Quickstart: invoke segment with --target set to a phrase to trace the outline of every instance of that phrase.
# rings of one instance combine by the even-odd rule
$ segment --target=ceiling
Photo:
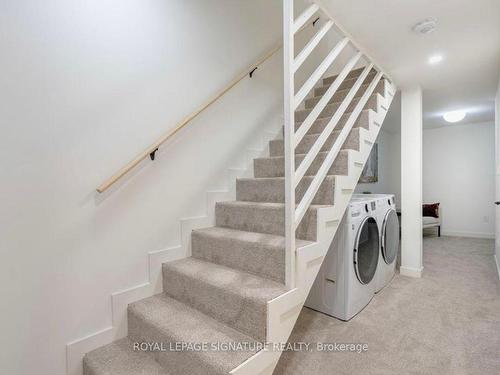
[[[343,0],[322,0],[333,16],[382,67],[396,82],[399,87],[417,84],[421,85],[424,91],[424,127],[436,127],[448,125],[442,118],[443,112],[459,109],[466,109],[468,113],[462,123],[474,123],[494,120],[494,100],[499,80],[500,62],[500,0]],[[425,35],[415,33],[412,28],[416,23],[430,17],[437,19],[437,28],[433,33]],[[442,62],[436,65],[431,65],[427,62],[429,55],[442,54],[444,58]]]

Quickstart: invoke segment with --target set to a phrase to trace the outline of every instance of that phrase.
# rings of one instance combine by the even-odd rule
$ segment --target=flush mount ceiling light
[[[413,31],[420,34],[428,34],[433,32],[436,28],[437,21],[433,18],[427,18],[413,26]]]
[[[466,115],[466,111],[462,110],[458,110],[456,111],[452,111],[448,112],[443,115],[444,120],[450,123],[453,123],[458,122],[464,119]]]
[[[439,63],[443,60],[443,56],[439,54],[437,54],[429,57],[428,62],[429,64],[434,65],[438,64]]]

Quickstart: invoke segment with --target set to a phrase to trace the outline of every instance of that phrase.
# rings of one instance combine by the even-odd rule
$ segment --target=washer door
[[[354,260],[353,259],[354,267],[358,280],[363,284],[368,284],[373,278],[376,272],[379,254],[379,231],[377,223],[373,217],[367,217],[360,225],[356,238],[353,254]]]
[[[397,215],[395,210],[391,209],[386,213],[383,224],[382,231],[382,253],[384,261],[389,265],[393,263],[397,256],[399,248],[399,223]]]

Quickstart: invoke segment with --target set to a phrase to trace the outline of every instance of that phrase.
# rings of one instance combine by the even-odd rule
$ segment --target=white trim
[[[298,226],[308,209],[328,172],[342,148],[348,137],[357,118],[372,94],[383,73],[379,73],[372,82],[355,107],[327,155],[321,166],[317,172],[296,208],[295,215],[296,225]],[[351,101],[354,95],[351,91],[332,118],[314,144],[310,151],[315,154],[314,159],[322,147],[329,135],[336,126],[341,117],[344,113],[347,107],[345,100]],[[369,65],[362,74],[353,88],[359,88],[358,83],[362,83],[373,66]],[[304,159],[304,161],[310,156],[309,152]],[[307,170],[311,164],[307,164]],[[326,130],[329,133],[325,134]],[[360,132],[364,131],[360,129]]]
[[[447,231],[441,230],[441,235],[444,236],[459,237],[480,238],[491,239],[495,239],[495,234],[493,233],[470,232],[456,231]]]
[[[117,292],[111,294],[112,325],[96,332],[70,342],[66,346],[66,373],[69,375],[81,375],[83,372],[82,361],[85,354],[90,351],[110,343],[127,335],[127,308],[128,304],[155,294],[161,292],[161,264],[165,262],[170,261],[184,257],[182,246],[178,246],[148,253],[149,260],[148,281],[139,285]]]
[[[313,3],[300,15],[296,18],[298,19],[293,20],[293,7],[292,10],[291,16],[292,31],[293,35],[297,33],[306,22],[319,10],[319,6],[317,4]]]
[[[497,274],[500,280],[500,265],[497,257],[495,253],[494,257],[497,269]]]
[[[332,64],[345,47],[349,44],[349,38],[343,38],[330,52],[316,69],[310,76],[297,93],[293,98],[293,108],[296,110],[306,97],[309,92],[310,92]],[[290,64],[293,64],[294,60],[292,56]]]
[[[323,95],[319,101],[314,107],[300,126],[296,131],[294,143],[294,147],[297,147],[322,112],[328,104],[338,89],[349,73],[358,61],[362,56],[362,53],[356,53],[344,67],[335,80]]]
[[[336,110],[335,113],[328,123],[323,129],[321,133],[298,166],[294,173],[294,189],[305,175],[314,161],[323,146],[332,133],[341,118],[344,114],[354,98],[356,93],[360,88],[362,86],[363,82],[373,66],[373,64],[369,64],[363,71],[361,75],[357,78],[356,82]],[[339,134],[339,138],[335,141],[335,145],[346,140],[339,141],[341,136]],[[358,102],[358,105],[365,97],[364,95]],[[357,104],[355,109],[358,107]]]
[[[416,278],[421,278],[422,276],[422,272],[424,267],[416,268],[409,267],[405,267],[401,266],[400,269],[400,274],[403,276],[411,277]]]
[[[287,288],[293,288],[295,284],[295,273],[290,270],[295,270],[295,253],[296,249],[295,240],[295,232],[296,228],[293,219],[293,215],[295,208],[295,187],[293,184],[293,174],[295,170],[295,155],[293,146],[295,137],[295,118],[294,95],[295,91],[294,74],[292,70],[294,59],[294,37],[293,28],[294,0],[283,0],[283,24],[284,76],[283,80],[284,84],[284,147],[285,205],[285,280]]]
[[[331,28],[334,24],[332,20],[327,21],[323,26],[307,44],[297,56],[294,61],[293,71],[296,72],[319,43]]]
[[[332,16],[332,12],[330,12],[331,6],[325,4],[329,1],[321,0],[312,0],[319,5],[320,9],[329,19],[333,20],[336,28],[345,36],[350,39],[351,44],[358,50],[364,54],[368,59],[372,61],[377,68],[387,77],[390,82],[394,84],[396,82],[378,62],[373,56],[366,48],[356,41],[349,32],[348,33],[341,23],[340,24],[336,18]]]

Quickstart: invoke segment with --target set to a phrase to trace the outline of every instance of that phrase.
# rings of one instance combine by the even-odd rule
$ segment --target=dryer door
[[[354,268],[358,279],[362,284],[368,284],[373,278],[376,272],[378,262],[379,250],[379,232],[377,223],[373,217],[367,217],[361,224],[357,233],[353,255]]]
[[[398,253],[399,247],[399,223],[396,211],[392,209],[386,213],[383,224],[382,231],[382,252],[383,258],[386,264],[392,264],[396,258]]]

